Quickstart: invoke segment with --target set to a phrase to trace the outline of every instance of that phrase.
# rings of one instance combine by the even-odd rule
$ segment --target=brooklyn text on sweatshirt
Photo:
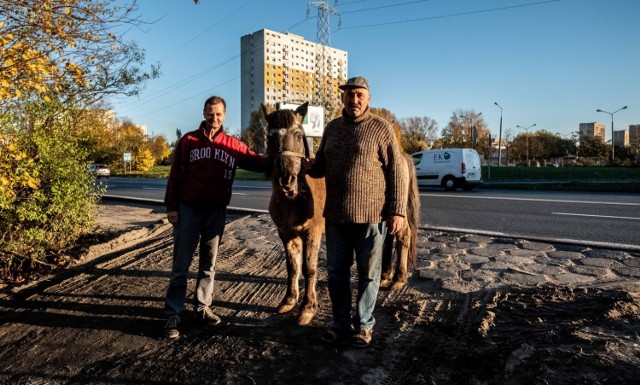
[[[199,129],[188,133],[181,138],[175,149],[165,197],[165,204],[168,211],[176,211],[178,206],[178,200],[196,208],[213,209],[223,208],[229,204],[232,192],[232,185],[237,167],[253,171],[264,172],[268,161],[265,156],[252,152],[242,141],[227,135],[221,128],[211,140],[204,132],[202,124]]]

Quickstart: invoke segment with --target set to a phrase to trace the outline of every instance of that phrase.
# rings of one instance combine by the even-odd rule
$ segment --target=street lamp
[[[500,167],[501,163],[501,150],[502,148],[501,143],[502,123],[502,107],[496,102],[493,103],[500,108],[501,113],[500,118],[499,134],[498,147],[498,156],[499,154],[498,163],[498,167]]]
[[[612,150],[611,161],[612,165],[614,164],[615,154],[615,150],[614,129],[614,124],[613,115],[618,112],[622,110],[627,109],[628,106],[625,106],[613,112],[608,112],[597,108],[597,112],[602,112],[611,115],[611,126],[612,136],[611,140],[612,144]]]
[[[470,122],[470,130],[471,144],[471,148],[475,148],[475,140],[478,134],[474,134],[475,123],[475,119],[482,115],[482,112],[479,113],[475,114],[475,113],[468,115]]]
[[[522,127],[524,126],[517,125],[518,128],[520,128],[524,129],[527,133],[526,147],[527,149],[527,166],[530,167],[529,154],[529,132],[528,130],[535,126],[536,126],[535,122],[533,125],[526,127]]]
[[[468,137],[470,138],[471,144],[469,147],[474,148],[474,137],[473,133],[474,129],[474,120],[482,114],[482,112],[478,113],[460,114],[454,112],[454,116],[459,116],[462,120],[460,124],[461,129],[464,130],[464,123],[469,122],[469,133]],[[462,131],[463,139],[463,145],[467,146],[466,145],[466,140],[464,131]]]

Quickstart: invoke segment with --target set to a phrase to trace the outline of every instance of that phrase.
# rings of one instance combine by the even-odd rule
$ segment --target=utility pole
[[[502,144],[501,140],[502,136],[502,107],[496,102],[494,102],[495,105],[499,107],[501,112],[500,115],[500,119],[498,147],[498,166],[499,168],[501,164]]]
[[[331,78],[331,68],[327,67],[325,51],[326,47],[330,46],[330,14],[336,15],[339,19],[339,29],[341,25],[341,18],[339,13],[324,0],[308,2],[307,13],[307,18],[309,15],[310,7],[318,7],[317,36],[316,43],[320,46],[319,52],[316,52],[315,61],[315,70],[316,92],[313,103],[324,107],[325,111],[325,121],[332,117],[335,107],[332,97],[332,91],[329,87],[329,83]],[[338,0],[335,0],[336,5]]]

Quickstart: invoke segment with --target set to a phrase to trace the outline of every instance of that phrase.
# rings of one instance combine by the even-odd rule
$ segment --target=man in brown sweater
[[[365,347],[370,344],[375,321],[373,314],[380,282],[382,250],[387,226],[393,234],[401,228],[406,216],[406,175],[404,171],[402,154],[392,127],[386,120],[372,114],[369,108],[370,97],[368,81],[362,77],[353,77],[338,88],[343,90],[342,101],[344,106],[341,117],[334,119],[327,125],[315,158],[312,162],[308,171],[311,176],[325,176],[327,195],[325,208],[328,285],[332,303],[333,325],[321,335],[327,343],[350,337],[353,347]],[[352,314],[351,276],[350,271],[355,258],[358,273],[357,292],[357,303]]]

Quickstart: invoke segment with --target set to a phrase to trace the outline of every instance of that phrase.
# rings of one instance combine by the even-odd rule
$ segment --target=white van
[[[449,191],[459,188],[469,191],[474,187],[482,183],[481,174],[481,164],[479,155],[475,149],[463,148],[449,148],[445,149],[440,149],[421,151],[412,154],[416,168],[416,173],[419,186],[440,186]]]

